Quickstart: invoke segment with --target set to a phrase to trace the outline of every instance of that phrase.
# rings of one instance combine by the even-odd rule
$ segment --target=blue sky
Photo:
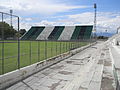
[[[120,0],[0,0],[0,11],[7,12],[9,13],[9,9],[13,9],[13,13],[19,16],[20,16],[20,20],[21,24],[20,23],[20,28],[24,28],[28,30],[31,26],[36,25],[74,25],[93,24],[94,16],[94,11],[93,4],[96,3],[97,5],[97,31],[99,32],[103,32],[107,29],[110,32],[116,32],[116,28],[120,26]],[[7,22],[7,19],[6,20]]]

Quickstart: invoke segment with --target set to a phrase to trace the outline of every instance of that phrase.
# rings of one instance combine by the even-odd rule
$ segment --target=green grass
[[[40,41],[21,41],[20,44],[20,67],[24,67],[32,64],[46,59],[47,58],[48,58],[61,54],[59,53],[63,53],[69,51],[69,49],[77,48],[79,44],[80,47],[89,44],[86,42],[60,42],[48,41],[50,42]],[[15,42],[13,43],[4,43],[4,62],[3,62],[1,58],[2,58],[2,43],[0,43],[0,74],[2,74],[2,65],[4,64],[4,73],[6,73],[17,69],[18,65],[18,59],[17,55],[18,51],[18,43],[14,41],[9,41],[10,42]],[[45,54],[45,53],[47,53],[46,57]],[[7,42],[8,42],[8,41],[4,41]],[[44,47],[46,46],[47,48]],[[60,49],[61,46],[61,51]],[[30,48],[31,46],[31,50]]]

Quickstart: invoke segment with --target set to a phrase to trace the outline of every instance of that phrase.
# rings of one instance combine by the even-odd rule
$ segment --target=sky
[[[10,8],[11,9],[13,10],[13,14],[18,15],[20,18],[20,28],[28,30],[31,26],[40,26],[44,25],[47,26],[64,25],[68,26],[81,25],[93,25],[94,23],[94,10],[93,6],[95,2],[97,5],[97,32],[105,32],[106,30],[111,33],[115,33],[117,28],[120,26],[120,0],[0,0],[0,11],[9,13]],[[9,21],[6,15],[5,20],[9,22]],[[14,20],[16,23],[16,19],[13,18],[13,22]]]

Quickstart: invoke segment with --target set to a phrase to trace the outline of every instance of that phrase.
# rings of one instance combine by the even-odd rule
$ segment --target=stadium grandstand
[[[31,30],[27,30],[29,31],[25,33],[21,38],[21,40],[79,40],[86,39],[90,39],[91,35],[91,34],[93,27],[92,25],[86,25],[82,26],[34,26],[29,29]]]

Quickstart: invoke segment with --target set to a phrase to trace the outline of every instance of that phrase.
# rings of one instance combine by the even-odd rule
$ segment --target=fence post
[[[72,40],[70,43],[70,51],[72,48]]]
[[[47,59],[47,39],[45,37],[45,59]]]
[[[3,22],[4,24],[3,19],[3,13],[1,13],[2,15],[2,28],[1,26],[2,32],[2,74],[4,74],[4,26]]]
[[[66,45],[66,51],[65,51],[66,53],[68,49],[67,44],[68,44],[67,41],[65,41]]]
[[[55,49],[56,52],[56,56],[57,54],[57,41],[55,41],[56,51]],[[58,51],[58,53],[59,53],[59,52]]]
[[[63,50],[62,53],[64,53],[65,49],[65,42],[63,40],[62,44],[63,42],[63,48],[62,46]]]
[[[76,50],[76,39],[74,43],[75,46],[74,46]]]
[[[64,53],[65,49],[65,42],[63,40],[62,44],[63,42],[63,52],[61,53]]]
[[[79,38],[77,43],[78,47],[79,49]]]
[[[52,50],[53,52],[52,44],[53,46],[52,41],[51,39],[51,46],[50,44],[51,48],[51,57],[53,57],[53,53]]]
[[[31,41],[29,41],[29,52],[30,64],[31,66],[31,60],[32,56],[31,51],[32,51],[31,46]]]
[[[62,50],[61,49],[61,39],[60,42],[60,55]]]
[[[38,39],[38,63],[40,60],[40,41]]]
[[[20,69],[20,38],[19,25],[19,16],[18,18],[18,69]]]
[[[69,52],[71,49],[71,41],[69,41]]]
[[[72,50],[74,47],[74,41],[72,41]]]
[[[75,50],[77,47],[77,41],[75,39]]]
[[[63,47],[62,46],[63,50],[62,53],[66,52],[65,51],[65,43],[64,38],[62,39]]]

